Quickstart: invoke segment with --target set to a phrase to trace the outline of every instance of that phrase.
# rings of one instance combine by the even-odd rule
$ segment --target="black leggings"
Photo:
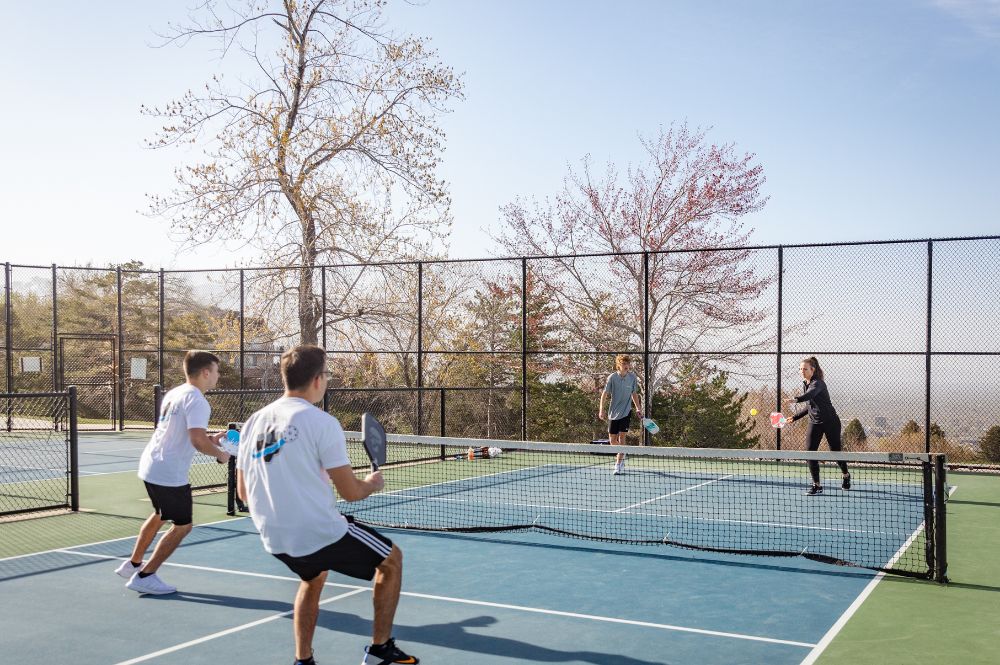
[[[822,438],[826,434],[828,446],[831,451],[839,452],[842,448],[841,435],[841,423],[839,419],[835,421],[817,424],[809,420],[806,436],[809,451],[817,451]],[[808,467],[813,483],[819,486],[820,482],[819,462],[815,460],[809,460]],[[841,460],[838,464],[843,474],[848,474],[847,463]]]

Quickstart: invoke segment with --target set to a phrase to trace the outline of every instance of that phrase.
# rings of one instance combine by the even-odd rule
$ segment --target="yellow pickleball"
[[[754,408],[750,410],[751,417],[752,416],[756,416],[758,412],[757,409]]]

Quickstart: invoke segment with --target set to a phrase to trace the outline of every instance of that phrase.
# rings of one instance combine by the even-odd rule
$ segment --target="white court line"
[[[98,455],[117,452],[140,452],[144,450],[146,446],[140,446],[136,447],[111,449],[82,449],[78,452],[82,455]]]
[[[63,547],[37,552],[0,558],[0,563],[13,560],[42,555],[56,553],[83,554],[83,553],[71,551],[72,549],[100,545],[128,540],[136,538],[138,536],[127,536],[123,537]],[[195,525],[195,528],[201,528],[234,522],[242,520],[249,519],[248,517],[238,517],[201,524]],[[256,532],[245,532],[248,534],[257,535]]]
[[[885,577],[886,573],[879,571],[875,577],[869,582],[859,595],[809,653],[799,665],[813,665],[821,655],[874,590],[880,581]],[[902,555],[912,544],[918,536],[924,529],[926,523],[922,522],[909,538],[889,560],[884,567],[888,568],[895,564]],[[948,492],[949,497],[953,494],[957,487],[953,485]]]
[[[672,625],[569,612],[539,608],[418,593],[403,591],[400,596],[419,598],[461,604],[490,607],[526,612],[583,619],[601,622],[631,625],[654,628],[671,631],[692,633],[712,636],[809,648],[815,647],[814,643],[801,642],[781,639]],[[162,565],[202,571],[296,582],[300,581],[297,577],[283,576],[186,564],[172,563],[168,561]],[[63,553],[119,561],[124,561],[121,557],[65,550],[59,550]],[[370,587],[327,582],[325,586],[351,589],[355,592],[370,590]],[[195,641],[189,644],[199,643]]]
[[[258,620],[237,626],[196,639],[141,656],[117,663],[114,665],[131,665],[149,660],[215,639],[274,621],[278,619],[292,615],[294,610],[290,610]],[[320,601],[319,605],[324,605],[368,590],[366,589],[357,589]]]
[[[656,497],[618,509],[613,512],[622,512],[671,496],[683,493],[692,490],[730,478],[736,474],[729,474],[712,480],[707,481]]]

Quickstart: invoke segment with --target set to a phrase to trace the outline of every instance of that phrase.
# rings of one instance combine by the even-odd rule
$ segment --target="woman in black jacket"
[[[794,421],[808,415],[809,421],[806,436],[809,451],[816,451],[824,434],[831,452],[842,450],[841,433],[841,422],[832,404],[827,386],[824,380],[824,374],[816,357],[807,357],[800,362],[800,372],[803,379],[803,393],[799,396],[788,399],[787,403],[794,409],[794,404],[804,402],[808,403],[808,409],[800,413],[795,413],[790,420]],[[814,495],[822,493],[823,489],[820,479],[819,464],[816,460],[809,460],[808,465],[813,484],[805,494]],[[845,491],[851,488],[851,478],[846,462],[837,462],[843,474],[842,487]]]

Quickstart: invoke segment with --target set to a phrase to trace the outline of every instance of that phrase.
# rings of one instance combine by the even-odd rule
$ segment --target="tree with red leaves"
[[[763,209],[768,199],[760,193],[766,177],[754,154],[739,154],[733,144],[710,144],[705,133],[682,124],[640,141],[648,157],[643,165],[628,168],[623,182],[618,170],[611,164],[602,176],[594,175],[589,158],[584,159],[581,173],[571,170],[558,197],[541,205],[518,200],[502,208],[505,229],[494,239],[509,252],[520,255],[554,257],[531,259],[531,265],[558,312],[562,333],[548,348],[566,352],[643,351],[646,269],[649,283],[650,393],[670,387],[684,358],[708,365],[739,365],[751,352],[773,344],[773,334],[763,325],[769,313],[755,301],[775,279],[772,252],[766,266],[757,265],[754,250],[723,249],[747,244],[750,235],[739,219]],[[611,361],[599,353],[582,362],[579,355],[565,357],[580,375],[590,374],[601,381]]]

